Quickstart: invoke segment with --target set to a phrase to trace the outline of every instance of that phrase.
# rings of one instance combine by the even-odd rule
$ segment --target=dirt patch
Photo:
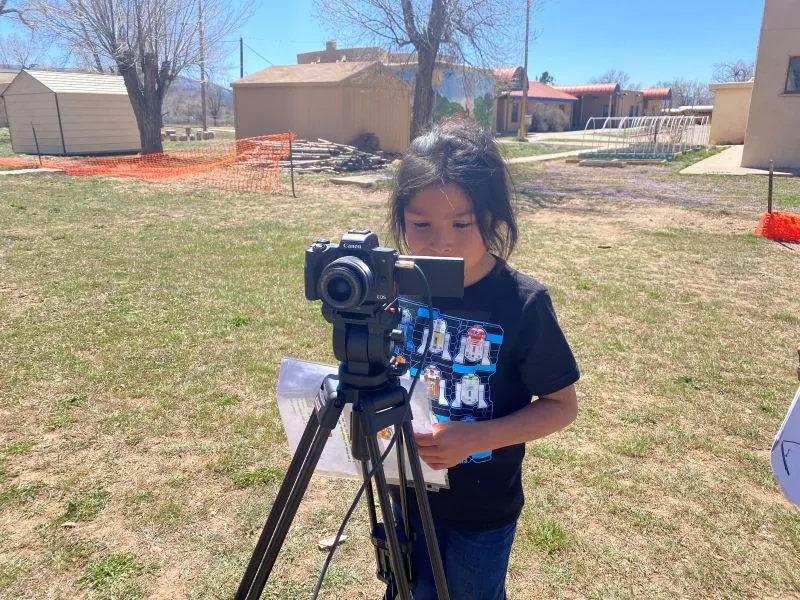
[[[0,284],[0,309],[12,318],[0,320],[0,331],[10,330],[12,326],[12,320],[21,315],[27,310],[41,303],[42,301],[36,292],[31,289],[6,282]]]

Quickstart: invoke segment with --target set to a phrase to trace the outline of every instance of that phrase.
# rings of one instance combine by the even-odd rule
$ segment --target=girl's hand
[[[452,467],[460,463],[466,458],[478,451],[472,444],[470,433],[470,427],[474,428],[475,423],[455,421],[444,421],[432,424],[432,433],[415,433],[415,439],[420,458],[433,469],[440,470]]]

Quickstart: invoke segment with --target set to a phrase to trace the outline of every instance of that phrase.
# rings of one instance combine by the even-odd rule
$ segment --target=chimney
[[[326,42],[326,51],[331,52],[331,51],[335,51],[337,47],[337,44],[335,40],[330,40]]]

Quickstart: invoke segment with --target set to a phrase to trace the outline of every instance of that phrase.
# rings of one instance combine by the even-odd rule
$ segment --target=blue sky
[[[764,0],[671,0],[659,2],[644,0],[543,0],[533,13],[532,28],[539,33],[529,50],[529,73],[532,79],[547,69],[562,85],[582,83],[613,68],[623,70],[631,76],[631,83],[649,86],[660,80],[670,80],[678,77],[709,82],[716,63],[741,59],[755,59]],[[248,74],[274,64],[295,64],[297,53],[324,49],[326,39],[337,39],[340,47],[346,47],[346,40],[312,16],[312,0],[260,0],[260,6],[244,28],[232,36],[226,45],[229,81],[239,77],[239,37],[244,38],[244,71]],[[521,46],[516,64],[523,65],[523,50]],[[520,21],[525,18],[521,10]]]
[[[714,65],[724,61],[755,58],[763,6],[762,0],[670,0],[666,2],[650,2],[646,0],[547,0],[533,14],[532,28],[540,32],[529,51],[529,72],[532,77],[547,69],[555,78],[557,84],[581,83],[612,68],[620,69],[630,74],[633,82],[648,86],[662,80],[680,77],[710,81]],[[241,32],[245,45],[245,75],[274,64],[295,64],[297,53],[324,49],[325,39],[337,39],[335,32],[324,26],[311,16],[312,0],[292,0],[288,2],[262,0],[261,7]],[[238,77],[238,45],[231,45],[232,77]],[[518,65],[523,63],[523,52],[520,48]]]

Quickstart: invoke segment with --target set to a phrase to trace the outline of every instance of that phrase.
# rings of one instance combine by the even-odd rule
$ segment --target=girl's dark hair
[[[433,186],[439,187],[451,184],[459,186],[473,202],[476,219],[484,244],[490,252],[504,259],[508,258],[516,245],[518,234],[512,199],[510,178],[505,164],[491,135],[469,120],[454,121],[449,120],[436,125],[429,131],[414,139],[402,159],[394,180],[394,187],[390,202],[389,226],[396,242],[405,253],[407,249],[404,211],[409,202],[423,189]]]

